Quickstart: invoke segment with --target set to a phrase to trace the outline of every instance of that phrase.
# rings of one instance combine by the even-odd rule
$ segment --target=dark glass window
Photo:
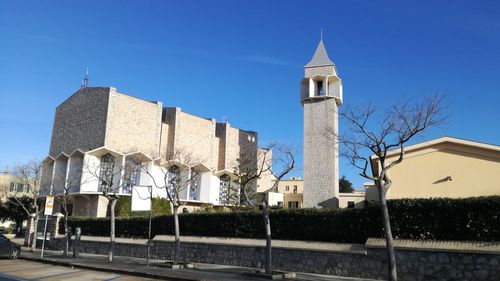
[[[223,205],[228,203],[229,192],[230,186],[230,177],[227,175],[225,174],[220,177],[219,202],[219,203]]]
[[[198,196],[199,188],[199,173],[193,167],[191,170],[191,178],[190,176],[191,182],[190,180],[189,199],[191,200],[199,200],[199,194]]]
[[[111,154],[107,153],[101,157],[100,171],[99,178],[99,182],[98,191],[100,192],[104,191],[104,189],[110,190],[113,185],[113,172],[115,160],[113,156]]]
[[[28,193],[30,190],[30,185],[28,184],[19,183],[11,182],[10,184],[9,191],[11,192],[15,192]]]
[[[355,206],[355,202],[353,201],[348,201],[347,203],[347,207],[350,208],[354,208]]]
[[[132,162],[131,163],[127,163],[124,176],[124,184],[122,189],[122,193],[129,194],[131,194],[133,186],[138,185],[140,180],[141,167],[140,163],[136,163]]]
[[[168,176],[167,191],[172,197],[176,191],[177,193],[178,191],[179,190],[175,190],[179,188],[180,178],[180,170],[178,166],[174,165],[170,167],[168,171]]]

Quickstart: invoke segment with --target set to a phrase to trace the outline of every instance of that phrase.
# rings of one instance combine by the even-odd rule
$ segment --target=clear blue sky
[[[90,86],[114,86],[121,92],[145,99],[163,101],[166,106],[177,106],[190,113],[220,120],[228,119],[234,126],[259,132],[261,145],[273,140],[287,141],[302,149],[302,109],[299,102],[299,83],[303,75],[303,67],[311,58],[318,42],[321,27],[324,31],[324,42],[343,79],[345,104],[358,104],[371,100],[382,103],[398,97],[417,97],[443,91],[448,94],[450,120],[447,125],[426,135],[425,139],[448,135],[500,145],[500,1],[415,1],[409,4],[404,1],[197,1],[0,1],[0,168],[36,157],[45,157],[48,153],[55,108],[79,88],[85,67],[90,69]],[[364,181],[356,176],[357,172],[341,159],[340,174],[345,174],[359,189]],[[301,158],[295,175],[302,175]]]

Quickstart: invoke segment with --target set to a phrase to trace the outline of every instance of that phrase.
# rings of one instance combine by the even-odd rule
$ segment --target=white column
[[[309,78],[309,97],[314,97],[315,95],[315,84],[313,79],[311,78]]]
[[[326,96],[330,95],[329,94],[329,76],[326,76],[324,81],[323,84],[325,95]]]

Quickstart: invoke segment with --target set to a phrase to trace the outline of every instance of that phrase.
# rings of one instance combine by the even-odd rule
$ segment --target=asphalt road
[[[139,277],[130,276],[119,274],[87,270],[53,265],[21,260],[0,259],[0,281],[7,281],[34,280],[45,280],[49,281],[62,280],[72,281],[109,280],[125,281],[142,280],[156,280],[154,279],[147,279]]]

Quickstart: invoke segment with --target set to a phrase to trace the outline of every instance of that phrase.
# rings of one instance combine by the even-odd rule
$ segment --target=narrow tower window
[[[323,81],[317,81],[316,84],[317,84],[318,94],[319,96],[323,96],[325,95],[323,87]]]

